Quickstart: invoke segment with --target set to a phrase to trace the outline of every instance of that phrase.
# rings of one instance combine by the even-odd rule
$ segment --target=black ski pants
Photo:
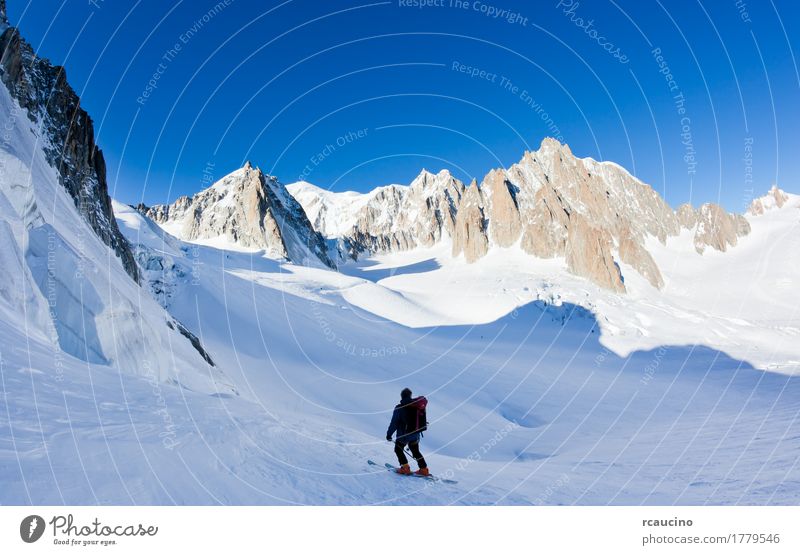
[[[418,464],[420,469],[428,467],[419,449],[419,441],[413,442],[407,444],[396,439],[394,451],[401,466],[409,463],[403,448],[408,445],[413,457]]]

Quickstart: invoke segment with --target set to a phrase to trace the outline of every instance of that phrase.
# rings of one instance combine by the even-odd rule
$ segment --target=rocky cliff
[[[452,250],[454,256],[464,254],[466,260],[471,263],[484,256],[488,251],[488,240],[486,232],[486,221],[483,209],[483,195],[474,179],[465,192],[457,215],[454,232]]]
[[[138,283],[138,270],[128,243],[121,234],[113,214],[106,179],[106,167],[102,152],[95,143],[93,121],[80,105],[80,99],[67,81],[64,68],[52,65],[47,59],[36,56],[32,48],[20,35],[17,29],[8,25],[5,0],[0,1],[0,79],[8,89],[11,95],[27,113],[27,117],[38,127],[44,151],[50,165],[56,169],[61,183],[71,196],[79,212],[102,241],[112,249],[120,259],[127,273]]]
[[[244,167],[229,174],[207,189],[191,197],[183,196],[170,205],[157,205],[149,208],[141,207],[140,211],[158,223],[166,226],[180,238],[186,240],[223,238],[244,247],[263,249],[271,256],[287,259],[298,264],[315,264],[320,262],[329,267],[335,267],[328,255],[325,240],[313,228],[301,206],[276,178],[267,175],[247,162]]]
[[[404,191],[394,191],[394,202],[384,202],[381,195],[344,193],[352,204],[367,198],[346,230],[337,232],[362,249],[381,252],[430,245],[446,237],[452,238],[452,253],[471,263],[486,255],[492,247],[506,248],[516,245],[532,256],[543,258],[563,257],[569,270],[607,289],[624,293],[625,287],[620,263],[630,266],[654,287],[661,288],[664,283],[660,270],[646,247],[646,239],[652,236],[663,243],[684,228],[692,230],[696,251],[701,254],[708,247],[723,251],[737,243],[738,238],[749,233],[749,223],[740,215],[730,214],[716,204],[706,204],[697,209],[685,204],[675,212],[657,192],[616,164],[575,157],[569,147],[553,139],[545,139],[537,151],[525,153],[521,160],[507,169],[493,169],[478,183],[474,181],[466,188],[446,171],[435,175],[424,172]],[[316,229],[329,229],[337,213],[323,208],[332,202],[310,189],[289,187],[307,210],[314,209]]]
[[[736,246],[739,237],[746,235],[750,232],[750,225],[742,215],[727,213],[721,206],[711,203],[705,203],[691,215],[688,207],[684,206],[684,217],[688,223],[685,227],[694,230],[694,243],[696,251],[701,254],[705,251],[706,247],[711,247],[719,251],[724,252],[730,247]]]
[[[456,226],[456,217],[465,189],[464,184],[445,170],[436,174],[423,170],[408,186],[392,185],[380,187],[366,194],[349,193],[333,193],[303,182],[289,185],[287,189],[300,202],[316,229],[346,245],[347,254],[356,258],[362,252],[385,252],[432,246],[445,237],[452,237]]]

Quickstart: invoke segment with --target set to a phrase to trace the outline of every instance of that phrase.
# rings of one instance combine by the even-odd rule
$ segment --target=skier
[[[395,406],[389,427],[386,434],[387,441],[391,442],[393,433],[397,433],[394,450],[400,465],[396,472],[406,475],[412,474],[404,449],[407,444],[419,467],[415,474],[423,476],[431,476],[428,467],[419,449],[419,442],[423,431],[427,429],[427,423],[425,419],[425,407],[427,402],[423,396],[413,400],[411,389],[404,388],[401,393],[401,402]]]

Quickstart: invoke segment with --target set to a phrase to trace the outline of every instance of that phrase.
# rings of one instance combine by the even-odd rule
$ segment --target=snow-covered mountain
[[[103,154],[94,142],[94,130],[91,118],[80,106],[80,99],[67,81],[64,68],[52,65],[46,58],[37,57],[30,45],[21,37],[17,29],[9,26],[4,1],[0,7],[0,54],[0,79],[21,110],[19,116],[28,118],[41,134],[39,144],[49,164],[57,171],[59,181],[68,192],[80,214],[100,239],[114,251],[131,277],[137,279],[136,266],[127,244],[121,235],[114,219],[106,181],[106,169]]]
[[[142,212],[178,237],[188,240],[222,240],[242,247],[264,249],[269,256],[286,259],[299,264],[323,264],[329,267],[335,266],[328,256],[326,244],[321,235],[313,229],[303,209],[275,177],[267,175],[247,162],[243,167],[229,174],[206,189],[191,197],[183,196],[170,205],[140,206]]]
[[[57,377],[64,366],[80,361],[86,368],[105,367],[163,382],[181,383],[184,387],[207,391],[232,391],[230,384],[193,334],[138,287],[139,269],[126,239],[120,233],[107,191],[103,155],[94,143],[92,122],[66,80],[63,68],[54,67],[45,59],[37,56],[6,19],[4,2],[0,2],[0,81],[0,115],[5,135],[0,147],[0,308],[3,325],[15,330],[24,330],[29,350],[40,348],[52,356],[41,370]],[[3,356],[8,360],[10,345],[2,344]]]
[[[361,211],[366,211],[366,205],[372,204],[386,221],[390,220],[392,216],[397,214],[405,186],[397,185],[391,185],[374,189],[368,194],[362,194],[355,192],[345,192],[339,193],[323,189],[305,181],[288,184],[286,188],[301,205],[313,227],[326,237],[337,238],[343,237],[355,227]]]
[[[400,251],[421,247],[430,247],[442,239],[450,239],[454,232],[456,215],[465,189],[464,184],[452,176],[446,169],[436,174],[423,170],[408,186],[392,185],[379,187],[365,194],[352,192],[334,193],[305,182],[292,183],[286,187],[303,207],[315,228],[327,237],[338,240],[340,244],[340,253],[356,260],[361,253]]]
[[[101,155],[94,142],[91,122],[59,69],[36,57],[5,20],[5,1],[0,0],[0,41],[9,51],[0,64],[0,127],[0,350],[0,504],[691,504],[724,503],[798,504],[800,436],[795,432],[800,405],[799,248],[800,197],[774,188],[740,217],[713,206],[669,208],[653,190],[613,164],[575,158],[567,147],[550,140],[513,166],[466,186],[446,172],[424,172],[408,186],[391,185],[363,194],[327,192],[304,182],[285,187],[248,163],[205,191],[164,206],[134,208],[108,199]],[[421,447],[435,475],[452,475],[457,485],[401,479],[366,463],[392,460],[384,432],[403,386],[428,396],[430,425]],[[53,84],[54,108],[42,101]],[[328,253],[338,250],[338,269]]]
[[[658,289],[665,285],[660,270],[645,246],[646,238],[655,237],[663,244],[667,238],[677,236],[683,227],[694,232],[696,250],[701,253],[707,246],[723,251],[749,232],[748,222],[741,216],[729,214],[716,204],[705,204],[696,210],[686,204],[674,212],[653,189],[616,164],[577,158],[568,147],[553,139],[545,139],[537,152],[526,152],[521,161],[509,168],[489,171],[480,184],[474,182],[467,188],[445,170],[435,176],[425,171],[407,188],[381,188],[362,195],[350,192],[334,194],[304,183],[290,185],[288,189],[312,217],[314,227],[326,236],[348,241],[359,252],[394,252],[421,246],[431,246],[444,238],[452,240],[452,254],[473,262],[484,256],[494,247],[505,248],[518,244],[524,252],[539,258],[564,258],[570,271],[613,291],[624,292],[625,286],[619,263],[628,264]]]
[[[537,152],[526,152],[521,160],[509,168],[491,170],[480,183],[474,181],[467,187],[445,169],[436,174],[423,170],[408,186],[394,185],[379,187],[367,193],[327,191],[304,181],[284,186],[276,179],[247,164],[195,196],[178,198],[173,204],[139,208],[142,212],[180,239],[266,250],[267,255],[304,264],[318,260],[332,268],[334,258],[356,260],[363,255],[398,252],[430,247],[442,242],[451,246],[452,256],[462,256],[471,264],[495,248],[507,248],[516,245],[533,258],[564,259],[569,271],[614,292],[626,292],[625,279],[620,264],[625,264],[657,289],[664,287],[662,272],[645,243],[653,237],[663,244],[686,228],[692,233],[695,249],[701,255],[707,247],[724,252],[750,232],[748,221],[741,215],[727,213],[722,207],[708,202],[696,209],[686,203],[674,211],[654,190],[616,164],[575,157],[567,145],[546,138]],[[325,245],[325,240],[336,246],[335,253]]]
[[[226,372],[243,396],[213,400],[185,397],[173,411],[185,469],[173,470],[155,448],[130,457],[152,459],[163,486],[145,484],[134,493],[137,502],[250,503],[508,503],[513,504],[632,503],[794,503],[797,498],[799,436],[794,433],[798,404],[800,362],[796,313],[800,250],[782,248],[800,219],[800,196],[786,194],[784,205],[760,216],[746,215],[752,233],[724,254],[709,247],[702,255],[695,249],[695,230],[684,228],[663,243],[651,236],[645,242],[666,282],[660,291],[624,262],[619,265],[626,276],[626,295],[603,288],[569,272],[564,259],[532,257],[517,245],[493,248],[472,263],[453,255],[446,240],[430,247],[362,256],[334,271],[277,261],[258,254],[177,241],[134,209],[115,203],[123,233],[151,264],[142,277],[169,292],[168,309],[202,338],[216,360],[235,361]],[[422,447],[434,472],[457,478],[459,485],[413,489],[366,464],[366,459],[391,461],[391,448],[382,440],[397,390],[405,384],[428,395],[431,424]],[[117,501],[130,502],[101,479],[98,484]],[[488,443],[492,448],[476,459],[475,448]],[[85,451],[94,448],[89,439],[80,438]],[[195,271],[191,283],[179,275]]]

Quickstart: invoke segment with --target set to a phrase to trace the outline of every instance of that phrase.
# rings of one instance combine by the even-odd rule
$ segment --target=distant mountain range
[[[625,292],[624,278],[618,262],[626,263],[658,289],[664,285],[662,274],[646,246],[648,237],[664,242],[684,229],[691,230],[696,251],[702,254],[707,247],[724,252],[751,230],[744,216],[730,213],[710,202],[696,209],[686,203],[674,211],[656,192],[617,164],[575,157],[568,146],[548,137],[536,152],[526,152],[520,161],[509,168],[490,171],[481,182],[467,186],[444,169],[436,174],[424,170],[408,186],[388,185],[363,194],[352,192],[334,193],[303,181],[286,186],[248,164],[193,197],[181,197],[170,205],[140,207],[143,213],[185,240],[224,238],[241,246],[263,248],[270,254],[303,264],[314,258],[329,267],[337,260],[354,259],[366,254],[402,251],[448,241],[453,254],[473,263],[494,248],[505,248],[518,244],[526,253],[539,258],[564,257],[570,272],[616,292]],[[323,249],[323,239],[334,242],[335,248]]]

